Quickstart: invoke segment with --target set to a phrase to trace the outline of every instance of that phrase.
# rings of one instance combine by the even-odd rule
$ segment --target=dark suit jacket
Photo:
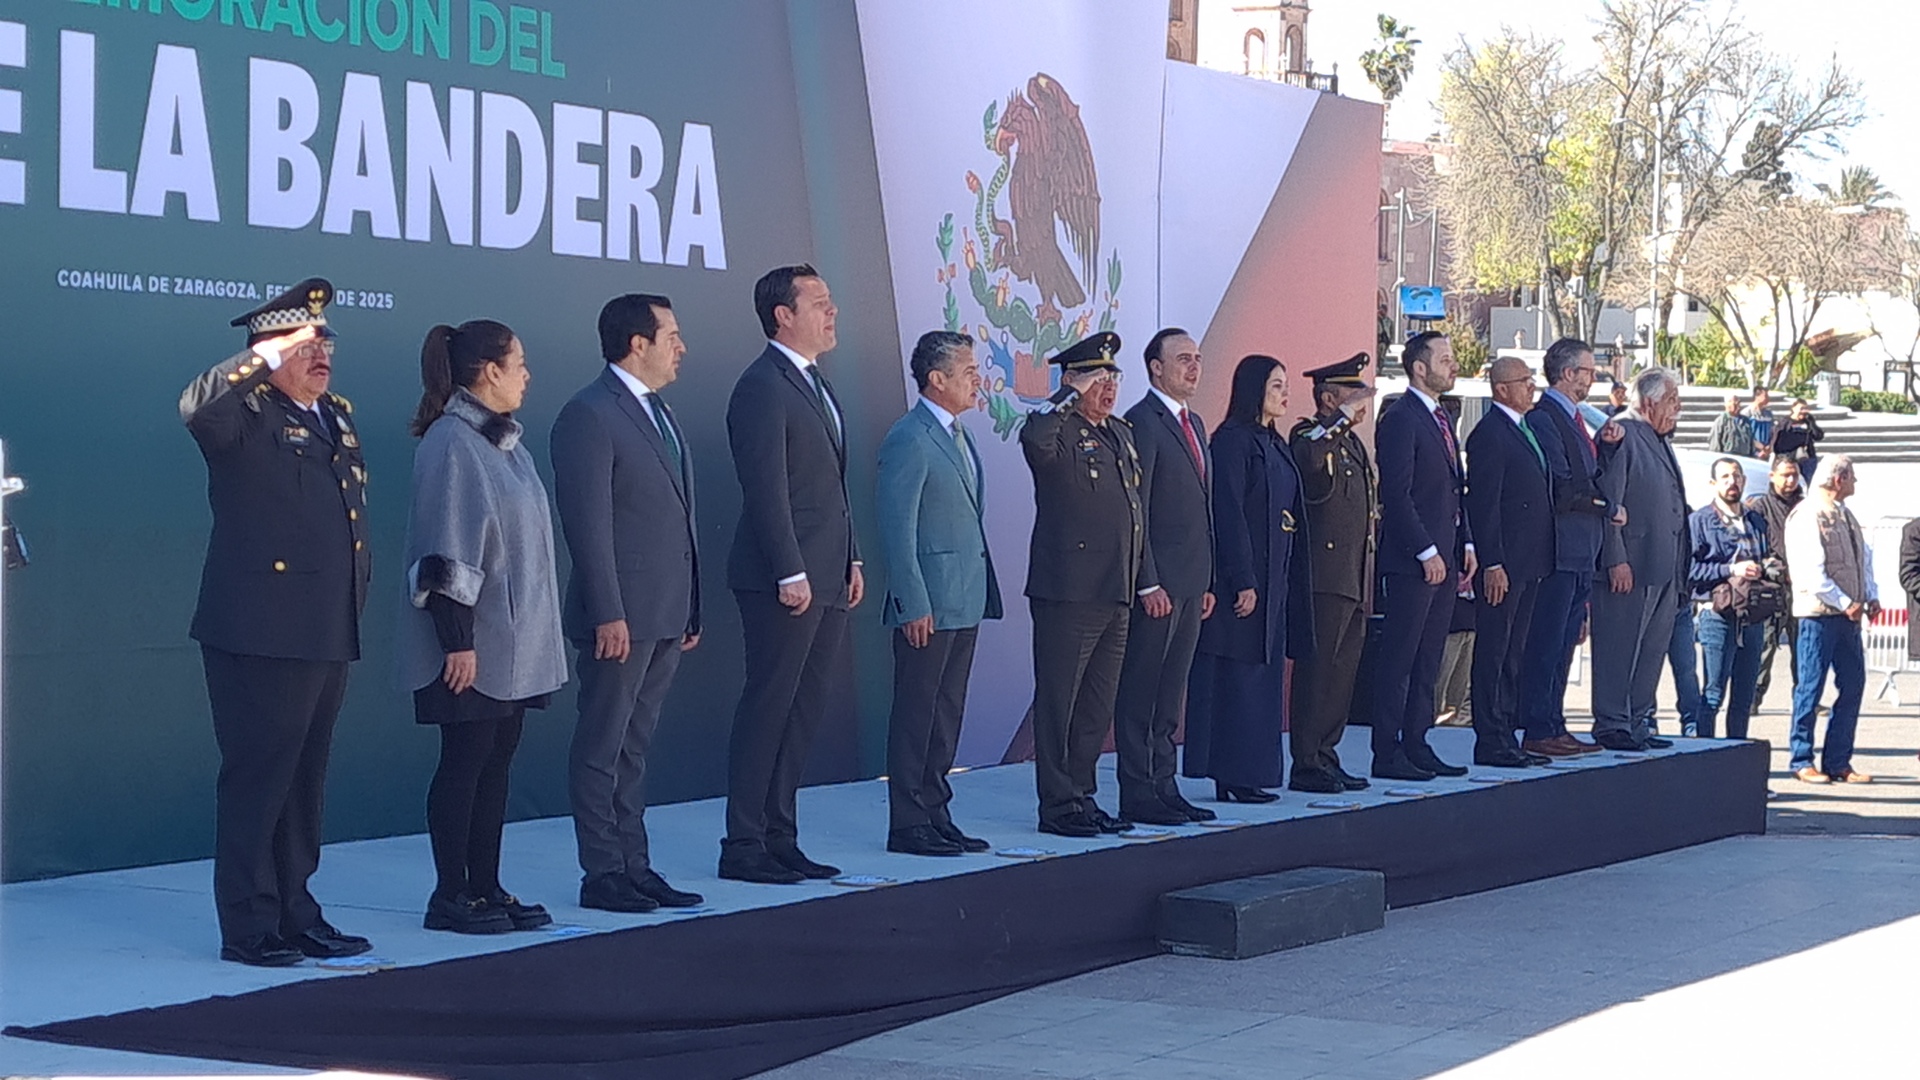
[[[844,449],[834,440],[831,420],[805,378],[786,355],[771,344],[739,377],[728,405],[727,422],[735,469],[743,493],[742,509],[728,559],[728,587],[743,592],[775,592],[779,581],[805,572],[815,601],[844,609],[851,564],[859,560],[846,489]]]
[[[1156,583],[1140,488],[1140,460],[1127,421],[1110,416],[1105,426],[1116,447],[1075,410],[1030,413],[1018,436],[1034,482],[1035,511],[1025,596],[1047,601],[1132,604],[1137,590]]]
[[[364,461],[348,401],[336,394],[325,394],[318,403],[324,423],[265,381],[271,371],[250,352],[242,352],[204,373],[181,395],[180,415],[206,458],[213,523],[191,635],[202,644],[235,654],[310,661],[351,661],[359,658],[358,624],[366,600],[371,554],[367,528]]]
[[[1602,467],[1579,423],[1556,401],[1541,398],[1525,417],[1548,460],[1554,509],[1554,570],[1591,573],[1596,570],[1605,522],[1612,517],[1615,508],[1597,487]]]
[[[1435,546],[1451,571],[1458,572],[1465,546],[1473,538],[1462,508],[1463,477],[1458,459],[1449,452],[1438,422],[1410,390],[1382,411],[1376,430],[1376,452],[1380,491],[1381,524],[1378,568],[1381,573],[1420,574],[1422,570],[1417,554]]]
[[[1158,395],[1150,392],[1126,413],[1140,458],[1149,543],[1158,577],[1157,582],[1142,581],[1141,588],[1158,583],[1174,599],[1196,599],[1213,587],[1213,535],[1209,485],[1195,465],[1179,420]],[[1198,414],[1189,413],[1209,477],[1212,470],[1208,436]]]
[[[1466,441],[1468,468],[1466,511],[1476,542],[1478,561],[1482,567],[1503,566],[1511,583],[1541,578],[1554,568],[1554,525],[1548,476],[1545,466],[1515,422],[1495,404],[1476,425]]]
[[[700,611],[692,462],[684,433],[680,434],[685,468],[676,471],[667,446],[650,414],[610,366],[564,405],[553,425],[550,441],[556,503],[572,565],[562,612],[564,633],[576,643],[590,643],[597,625],[624,619],[634,640],[656,640],[700,632]]]
[[[1899,580],[1908,597],[1908,621],[1909,659],[1920,659],[1920,632],[1915,632],[1915,627],[1920,625],[1920,519],[1915,519],[1902,528],[1899,558]]]
[[[1288,445],[1278,434],[1248,423],[1226,423],[1216,433],[1213,457],[1219,472],[1212,489],[1216,527],[1216,610],[1202,625],[1198,650],[1254,664],[1289,658],[1305,660],[1314,654],[1311,564],[1304,486]],[[1238,591],[1257,589],[1259,607],[1245,619],[1237,617],[1231,609]]]

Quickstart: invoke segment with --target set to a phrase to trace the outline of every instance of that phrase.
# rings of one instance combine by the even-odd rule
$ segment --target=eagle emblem
[[[1116,321],[1122,277],[1120,253],[1101,250],[1101,201],[1094,151],[1078,106],[1060,82],[1043,71],[985,109],[980,136],[998,163],[986,181],[970,169],[964,178],[973,202],[970,225],[959,224],[951,212],[938,225],[935,240],[943,265],[936,276],[945,287],[944,319],[947,330],[970,332],[988,346],[982,407],[992,415],[997,435],[1010,440],[1025,415],[1020,403],[1034,404],[1052,394],[1057,375],[1046,357],[1097,329],[1112,330]],[[957,239],[961,259],[953,260]]]

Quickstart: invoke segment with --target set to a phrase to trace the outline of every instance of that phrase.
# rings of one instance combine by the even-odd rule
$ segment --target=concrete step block
[[[1225,881],[1163,894],[1158,913],[1158,942],[1175,954],[1230,959],[1243,959],[1382,928],[1386,907],[1384,874],[1374,871],[1309,866],[1271,874]]]

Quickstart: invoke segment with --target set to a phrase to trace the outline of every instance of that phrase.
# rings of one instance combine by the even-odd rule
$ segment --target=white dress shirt
[[[1784,534],[1789,573],[1796,592],[1803,588],[1817,601],[1841,613],[1857,601],[1864,604],[1878,600],[1877,583],[1874,576],[1872,553],[1863,529],[1859,531],[1857,520],[1853,523],[1859,534],[1862,559],[1862,574],[1866,595],[1858,598],[1847,596],[1826,572],[1826,550],[1820,534],[1817,513],[1822,496],[1816,493],[1805,499],[1787,519]],[[1836,503],[1844,511],[1844,503]]]

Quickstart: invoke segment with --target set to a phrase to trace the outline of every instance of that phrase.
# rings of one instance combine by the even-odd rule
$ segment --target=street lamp
[[[1659,101],[1654,104],[1655,128],[1650,128],[1624,113],[1611,122],[1612,126],[1630,125],[1637,128],[1648,136],[1652,145],[1653,169],[1649,243],[1649,320],[1647,332],[1647,367],[1657,366],[1657,337],[1659,330],[1658,284],[1664,178],[1662,161],[1663,139],[1659,129],[1664,127]]]

